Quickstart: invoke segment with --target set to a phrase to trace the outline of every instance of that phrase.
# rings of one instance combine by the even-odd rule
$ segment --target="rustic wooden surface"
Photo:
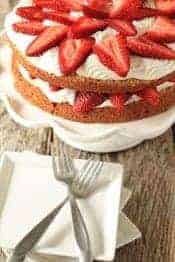
[[[127,246],[117,250],[115,262],[175,262],[175,165],[174,142],[172,130],[169,130],[162,136],[151,141],[147,141],[133,149],[121,153],[105,154],[94,154],[94,159],[99,159],[112,162],[119,162],[125,166],[125,174],[124,185],[133,190],[133,194],[126,207],[125,211],[129,218],[139,227],[144,237]],[[0,102],[0,153],[6,150],[20,151],[27,150],[44,154],[50,154],[51,145],[56,143],[57,139],[54,135],[52,129],[26,129],[13,122],[8,115],[3,105]],[[74,157],[86,159],[91,155],[87,153],[73,149],[68,147],[70,154]],[[3,8],[9,8],[4,3],[8,0],[3,0],[0,4],[0,14]],[[3,261],[3,253],[0,258],[0,262]],[[15,2],[13,0],[9,2]]]

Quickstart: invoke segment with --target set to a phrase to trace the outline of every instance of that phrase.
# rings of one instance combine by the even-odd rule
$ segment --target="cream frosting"
[[[133,78],[144,80],[153,80],[164,76],[174,71],[175,71],[175,61],[169,60],[163,60],[147,58],[131,55],[131,67],[129,72],[126,77],[121,77],[103,65],[95,54],[91,54],[86,60],[84,64],[78,68],[77,73],[78,75],[86,77],[90,77],[95,79],[106,80],[122,80],[126,79]],[[52,48],[39,57],[27,57],[28,60],[37,67],[41,69],[57,76],[61,76],[62,74],[59,67],[58,54],[58,48]],[[17,47],[24,55],[27,47],[31,43],[35,36],[31,36],[15,32],[12,28],[12,24],[21,20],[21,18],[15,14],[15,10],[7,16],[5,23],[6,31],[9,38]],[[144,32],[149,29],[152,24],[154,20],[153,18],[147,18],[140,21],[136,21],[134,22],[139,34]],[[100,41],[109,35],[116,34],[116,31],[110,28],[108,28],[103,31],[100,31],[93,35],[97,41]],[[32,0],[21,0],[18,6],[32,5]],[[148,6],[154,7],[154,2],[150,0],[146,2]],[[170,45],[173,48],[175,48],[175,44],[174,43]],[[73,14],[79,16],[81,13],[75,13]],[[44,22],[48,25],[48,20]]]
[[[76,93],[76,91],[72,89],[68,88],[61,89],[57,91],[52,91],[50,88],[49,83],[39,78],[32,79],[30,76],[30,75],[26,69],[21,65],[19,66],[19,70],[22,75],[26,81],[39,88],[42,92],[49,100],[50,101],[54,103],[60,103],[58,104],[68,103],[68,104],[73,106],[75,101]],[[161,90],[169,88],[171,86],[175,84],[171,82],[165,82],[157,87],[157,91],[161,91]],[[137,95],[133,94],[125,104],[127,105],[128,104],[139,101],[140,99]],[[114,107],[108,98],[106,101],[99,106],[97,107]]]

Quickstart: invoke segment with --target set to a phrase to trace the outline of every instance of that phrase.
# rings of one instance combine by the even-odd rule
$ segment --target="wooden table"
[[[99,159],[105,161],[118,162],[124,165],[125,169],[125,175],[124,184],[133,191],[132,197],[125,208],[125,212],[129,217],[139,228],[143,235],[142,240],[138,240],[131,244],[116,251],[116,262],[175,262],[175,161],[173,131],[169,130],[162,136],[154,140],[145,142],[138,146],[125,152],[108,154],[93,154],[94,159]],[[3,105],[0,102],[0,152],[7,150],[21,151],[25,150],[29,150],[43,154],[50,154],[51,149],[51,145],[56,143],[57,139],[54,135],[51,129],[26,129],[13,122],[8,115]],[[76,158],[88,159],[91,154],[76,150],[68,146],[70,154]],[[0,260],[3,260],[1,255]]]

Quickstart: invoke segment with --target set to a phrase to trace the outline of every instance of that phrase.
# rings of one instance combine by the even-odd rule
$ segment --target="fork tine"
[[[97,164],[89,174],[87,177],[87,178],[82,185],[82,190],[87,192],[91,189],[92,185],[94,185],[97,180],[97,179],[99,176],[103,167],[103,163],[101,162],[98,163],[100,164]]]
[[[53,154],[52,156],[52,163],[54,175],[57,180],[58,169],[57,171],[57,165],[56,158]]]
[[[93,164],[92,160],[90,158],[85,164],[80,171],[81,172],[78,172],[75,178],[75,183],[76,181],[77,185],[79,185],[88,172],[90,168]]]
[[[67,168],[68,173],[71,173],[69,174],[74,173],[75,173],[75,167],[73,161],[74,160],[70,157],[68,152],[67,151],[66,147],[64,145],[63,147],[63,151],[65,158],[65,160]]]
[[[90,170],[89,171],[86,175],[87,176],[84,176],[80,186],[80,188],[84,188],[87,184],[87,183],[92,176],[93,176],[95,172],[98,168],[101,163],[102,162],[94,162],[93,165],[92,165]]]

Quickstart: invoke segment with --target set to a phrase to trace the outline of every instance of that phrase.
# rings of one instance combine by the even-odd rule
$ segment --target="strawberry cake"
[[[169,0],[60,0],[22,0],[6,18],[5,27],[8,43],[13,52],[12,63],[12,72],[16,89],[23,97],[34,105],[51,114],[73,121],[85,123],[116,123],[142,119],[164,112],[175,104],[175,9],[175,0]]]

